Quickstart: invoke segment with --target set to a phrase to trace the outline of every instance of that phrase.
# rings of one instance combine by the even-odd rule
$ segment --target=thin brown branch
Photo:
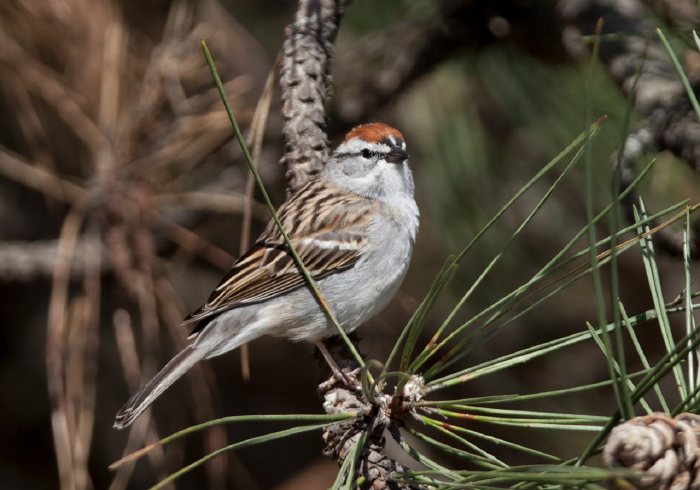
[[[85,369],[85,354],[86,339],[85,332],[87,328],[85,315],[83,314],[86,310],[86,298],[80,294],[71,298],[65,321],[66,326],[64,344],[64,371],[63,376],[65,388],[65,410],[67,419],[74,429],[72,468],[76,489],[85,490],[92,487],[85,463],[85,453],[87,448],[81,447],[81,425],[82,407],[84,399],[82,393]]]
[[[115,334],[118,351],[122,366],[122,370],[128,387],[130,391],[136,391],[140,386],[141,374],[140,361],[137,353],[136,342],[130,315],[125,309],[117,309],[112,315]]]
[[[154,224],[162,229],[165,234],[182,248],[188,251],[199,254],[213,265],[223,270],[228,270],[235,259],[225,251],[205,240],[195,233],[169,220],[162,215],[157,213],[153,213]]]
[[[254,166],[258,166],[262,149],[264,130],[266,126],[273,97],[275,81],[279,75],[281,58],[279,55],[273,67],[267,77],[263,91],[258,101],[250,126],[247,145],[252,148],[251,155]],[[247,176],[243,204],[243,215],[241,227],[242,231],[239,252],[240,256],[246,252],[250,245],[250,232],[253,216],[259,216],[254,212],[258,204],[254,202],[255,180],[251,171]],[[269,213],[266,208],[264,216],[268,217]]]
[[[0,242],[0,276],[4,282],[18,281],[23,282],[32,281],[40,277],[52,277],[57,266],[59,254],[59,240],[52,239],[43,241],[36,241]],[[79,276],[83,274],[85,269],[85,261],[81,259],[88,248],[82,238],[76,244],[74,257],[69,265],[69,272],[71,276]],[[101,271],[104,272],[112,268],[108,258],[105,254],[100,262]]]
[[[158,334],[159,328],[158,313],[154,278],[159,272],[153,244],[153,238],[148,226],[148,220],[143,220],[133,229],[134,241],[133,248],[136,261],[135,267],[137,284],[137,298],[144,353],[142,357],[142,383],[151,378],[157,371],[157,358],[156,354],[160,339]]]
[[[190,385],[192,397],[197,402],[194,403],[196,419],[202,421],[211,420],[216,418],[214,407],[219,405],[217,395],[219,388],[211,366],[207,364],[198,364],[190,371],[190,375],[194,380]],[[183,316],[183,310],[179,299],[170,282],[161,276],[156,282],[155,287],[161,314],[167,319],[165,323],[171,338],[178,350],[184,348],[185,344],[183,332],[183,328],[180,322]],[[228,471],[228,460],[224,459],[208,465],[209,488],[225,488],[225,476]],[[211,452],[224,447],[228,444],[226,430],[222,427],[217,427],[206,436],[204,443],[206,452]]]
[[[274,65],[269,73],[262,93],[257,104],[250,127],[247,145],[252,148],[251,156],[253,165],[257,168],[262,150],[263,139],[273,97],[275,82],[279,76],[281,55],[278,55]],[[243,255],[250,246],[254,199],[254,193],[256,188],[254,174],[249,172],[246,181],[243,214],[241,225],[241,234],[239,250],[239,255]],[[245,342],[240,348],[242,377],[247,382],[250,378],[249,345]]]
[[[29,161],[36,162],[38,166],[49,170],[55,170],[55,165],[48,148],[49,145],[45,123],[39,115],[36,105],[18,74],[8,72],[8,79],[4,83],[4,90],[9,92],[17,113],[24,115],[17,119],[17,126],[24,136],[25,142],[23,150]]]
[[[191,375],[196,380],[190,384],[193,398],[198,402],[194,404],[196,418],[203,421],[215,419],[216,415],[213,407],[217,405],[213,402],[217,397],[218,389],[216,378],[211,367],[207,364],[199,364],[192,369]],[[182,349],[185,345],[183,331],[180,322],[183,316],[182,306],[179,299],[170,282],[163,277],[156,278],[155,287],[160,313],[167,319],[165,323],[177,349]],[[227,472],[227,459],[221,459],[208,465],[209,488],[225,488],[225,476]],[[205,442],[205,451],[211,452],[226,446],[228,444],[225,428],[218,426],[208,433]]]
[[[93,154],[98,154],[110,146],[105,135],[87,113],[84,108],[89,106],[84,97],[70,88],[56,71],[41,63],[28,53],[0,28],[0,42],[3,46],[0,55],[0,64],[5,64],[12,69],[18,72],[20,78],[30,92],[40,97],[48,104],[54,107],[57,114]]]
[[[74,467],[75,425],[68,412],[64,380],[65,367],[64,362],[65,335],[66,329],[66,314],[68,302],[68,290],[70,279],[70,266],[84,216],[84,210],[75,207],[69,214],[64,222],[60,236],[58,261],[54,272],[47,330],[47,350],[46,355],[48,387],[52,413],[51,417],[61,490],[73,490],[76,486]]]
[[[266,205],[253,200],[249,202],[246,195],[237,193],[220,194],[200,191],[156,195],[151,198],[153,206],[159,208],[174,206],[178,205],[185,206],[188,210],[219,213],[236,214],[242,214],[245,216],[246,208],[250,208],[250,216],[258,220],[266,222],[269,218],[270,213]]]
[[[74,465],[79,488],[90,490],[93,486],[89,472],[88,465],[94,429],[95,413],[97,396],[98,350],[99,344],[101,284],[101,268],[102,244],[97,224],[93,221],[88,226],[86,234],[85,272],[83,282],[83,299],[80,313],[80,342],[71,342],[70,349],[78,350],[76,354],[80,361],[79,380],[79,390],[76,394],[80,403],[75,415],[77,421]]]
[[[44,194],[54,199],[70,203],[76,203],[86,195],[87,190],[80,186],[59,177],[49,170],[32,165],[17,155],[4,148],[0,147],[0,174],[21,184]]]
[[[134,332],[129,313],[122,309],[117,309],[113,316],[113,321],[118,350],[124,375],[130,392],[136,391],[140,386],[141,375],[140,362],[137,350]],[[157,442],[160,438],[153,420],[149,418],[148,422],[144,421],[134,424],[134,428],[130,431],[128,440],[123,452],[123,456],[130,454],[142,446]],[[122,465],[117,471],[108,490],[121,490],[125,489],[134,470],[135,465]],[[157,446],[147,454],[153,467],[161,469],[160,477],[163,478],[168,475],[162,470],[165,466],[166,458],[162,446]],[[174,485],[170,485],[166,488],[174,488]]]

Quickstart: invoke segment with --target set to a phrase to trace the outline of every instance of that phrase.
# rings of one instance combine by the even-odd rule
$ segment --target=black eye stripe
[[[398,138],[394,138],[393,136],[388,136],[379,143],[389,147],[380,152],[376,149],[363,148],[362,150],[351,152],[336,153],[336,157],[342,159],[353,157],[371,158],[372,157],[362,156],[365,151],[371,152],[371,156],[379,156],[383,158],[391,153],[391,149],[398,146],[405,150],[405,145],[404,141]]]
[[[387,145],[391,148],[398,146],[404,149],[405,149],[405,143],[402,139],[394,137],[395,136],[388,136],[382,140],[381,143]]]
[[[358,152],[348,152],[337,154],[337,157],[343,159],[351,157],[361,157],[363,152],[364,151],[360,151]],[[385,156],[389,153],[387,152],[380,152],[372,151],[370,150],[372,156],[376,156],[377,155],[381,156]]]

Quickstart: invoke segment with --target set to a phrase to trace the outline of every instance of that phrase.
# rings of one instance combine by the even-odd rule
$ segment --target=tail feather
[[[118,429],[122,429],[127,427],[163,393],[167,388],[184,374],[197,362],[206,356],[207,351],[204,349],[188,346],[179,353],[164,366],[145,386],[129,399],[116,415],[114,427]]]

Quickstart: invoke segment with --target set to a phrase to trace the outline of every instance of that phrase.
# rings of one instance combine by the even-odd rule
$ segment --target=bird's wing
[[[369,201],[359,196],[325,186],[317,181],[312,181],[303,187],[278,210],[278,216],[295,249],[314,280],[318,280],[351,267],[358,261],[366,244],[363,224],[367,222],[372,210]],[[260,302],[289,292],[305,284],[305,280],[299,271],[274,221],[271,221],[251,249],[236,261],[231,271],[225,276],[204,305],[183,320],[183,324],[193,323],[239,305]]]

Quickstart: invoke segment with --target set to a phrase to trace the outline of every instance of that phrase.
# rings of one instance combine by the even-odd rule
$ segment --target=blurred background
[[[323,413],[317,393],[318,369],[311,346],[265,338],[250,344],[249,379],[243,376],[239,351],[204,364],[154,403],[153,422],[120,433],[112,429],[113,416],[130,395],[184,344],[187,333],[177,323],[205,300],[247,240],[258,235],[269,218],[256,193],[249,209],[251,221],[244,219],[248,171],[202,56],[199,39],[208,41],[239,123],[246,131],[296,8],[296,2],[276,0],[4,0],[0,5],[0,478],[3,488],[132,488],[146,488],[173,471],[217,447],[282,427],[278,425],[240,424],[191,437],[115,473],[106,468],[123,455],[189,425],[225,415],[271,413]],[[382,121],[400,129],[407,140],[421,212],[421,228],[411,269],[399,294],[384,312],[358,331],[368,359],[384,359],[448,255],[459,252],[485,223],[540,169],[602,115],[609,116],[592,149],[595,210],[611,201],[610,160],[624,133],[628,98],[604,65],[590,62],[582,13],[596,2],[514,1],[357,0],[349,5],[337,39],[334,68],[335,92],[328,105],[331,147],[357,123]],[[177,481],[176,488],[311,489],[330,487],[337,472],[336,462],[323,458],[320,434],[306,434],[224,455]],[[583,172],[575,169],[454,319],[457,326],[529,279],[585,225]],[[607,366],[592,342],[463,386],[453,397],[532,392],[607,379]],[[597,323],[593,286],[587,279],[576,284],[474,352],[469,365],[584,329],[586,321]],[[427,322],[426,339],[510,237],[556,175],[546,178],[481,239],[465,260]],[[666,151],[641,160],[660,159],[641,188],[649,208],[658,209],[698,194],[694,170]],[[258,165],[275,205],[285,200],[279,93],[275,91]],[[622,2],[644,27],[662,25],[681,30],[699,18],[692,2],[630,2]],[[621,299],[631,315],[652,307],[640,256],[635,250],[620,257]],[[614,405],[609,394],[564,399],[556,409],[608,414]],[[663,257],[660,262],[669,301],[683,290],[682,263]],[[543,435],[541,443],[554,453],[574,454],[588,439]],[[62,412],[75,414],[75,427],[57,422]],[[77,447],[69,454],[61,447],[72,433]],[[56,452],[74,472],[60,474]],[[61,406],[50,402],[61,391],[67,394]],[[504,452],[501,456],[516,465],[521,457]],[[686,53],[685,63],[694,67],[698,56]],[[643,117],[632,108],[631,127]],[[606,237],[605,223],[596,232]]]

